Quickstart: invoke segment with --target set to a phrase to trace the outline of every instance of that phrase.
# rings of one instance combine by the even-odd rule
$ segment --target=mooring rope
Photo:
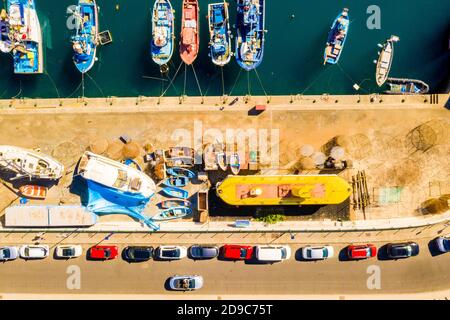
[[[231,96],[232,93],[237,83],[242,71],[242,67],[241,69],[240,67],[239,72],[231,89],[229,96]]]
[[[59,100],[61,97],[59,93],[59,91],[56,85],[56,84],[53,79],[47,71],[45,70],[44,74],[46,74],[51,82],[57,94]]]
[[[319,74],[310,84],[310,85],[305,88],[301,93],[302,94],[303,94],[308,90],[322,77],[326,70],[328,70],[328,66],[329,68],[328,64]]]
[[[183,96],[187,95],[186,94],[186,89],[187,73],[187,66],[185,63],[184,68],[184,81],[183,92]]]
[[[84,75],[84,73],[81,74],[82,78],[81,80],[82,88],[82,96],[84,99],[85,94],[84,96],[85,90]]]
[[[266,98],[268,97],[267,93],[265,89],[258,73],[256,69],[255,70],[256,75],[261,87],[263,90],[266,97]]]
[[[339,63],[338,63],[336,64],[341,71],[353,84],[357,84],[361,90],[368,93],[370,91],[368,91],[361,87],[362,83],[366,81],[371,79],[365,79],[359,84],[347,73],[345,71]]]
[[[74,93],[78,91],[82,84],[81,80],[79,84],[74,91],[68,96],[67,95],[66,100],[67,98],[71,98],[72,97]]]
[[[251,88],[250,77],[250,73],[251,72],[247,71],[247,87],[248,95],[251,96]]]
[[[105,97],[105,95],[101,88],[99,86],[96,82],[90,75],[86,73],[87,77],[91,80],[100,92],[103,97]],[[84,95],[83,96],[84,98]]]
[[[200,96],[204,97],[203,96],[203,95],[199,81],[197,77],[196,72],[194,66],[195,65],[191,65],[193,70],[194,76],[196,80],[197,85],[200,93]]]
[[[11,98],[13,99],[17,98],[21,93],[22,91],[21,80],[19,80],[19,92],[14,96]]]
[[[168,87],[167,87],[163,93],[160,97],[163,97],[165,94],[169,89],[172,85],[174,81],[177,76],[178,73],[181,68],[181,67],[183,64],[183,62],[181,62],[175,73],[174,77],[171,80]],[[175,91],[178,91],[175,88],[174,86]],[[170,78],[169,75],[168,78]]]
[[[220,67],[221,73],[222,89],[222,96],[225,96],[225,86],[224,79],[223,66]]]

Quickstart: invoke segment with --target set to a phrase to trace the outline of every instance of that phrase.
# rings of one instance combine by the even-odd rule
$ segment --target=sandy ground
[[[352,160],[354,167],[339,173],[347,180],[359,170],[365,170],[373,204],[366,213],[365,219],[373,219],[420,215],[420,204],[431,197],[446,193],[450,179],[449,161],[450,145],[449,132],[450,124],[447,110],[443,108],[424,108],[398,109],[388,106],[384,108],[373,109],[313,110],[268,110],[258,116],[249,116],[246,110],[228,108],[223,112],[189,111],[91,112],[87,108],[82,112],[42,112],[17,114],[5,112],[0,114],[0,144],[7,144],[30,148],[36,148],[57,158],[67,167],[67,175],[51,190],[46,203],[79,203],[79,197],[69,191],[74,168],[81,154],[91,143],[100,139],[116,141],[120,135],[126,134],[142,146],[150,143],[156,148],[166,148],[180,143],[180,138],[186,139],[194,148],[195,131],[204,133],[203,143],[215,141],[210,134],[214,128],[225,136],[226,130],[253,129],[259,134],[268,133],[268,139],[260,139],[257,143],[268,142],[270,153],[279,150],[279,156],[268,167],[279,173],[293,173],[295,163],[299,160],[301,145],[310,144],[317,151],[327,152],[338,141],[344,147],[346,158]],[[379,203],[378,194],[385,187],[398,187],[402,189],[400,199],[394,203]],[[16,195],[4,185],[0,185],[0,212],[14,201],[18,202]],[[102,218],[108,220],[130,220],[122,216],[111,216]],[[307,219],[327,219],[326,215],[310,215]],[[279,135],[279,140],[270,141],[271,131]],[[350,218],[359,219],[364,218],[358,211]],[[431,185],[438,185],[437,194],[431,190]],[[152,200],[150,207],[161,200],[157,198]]]

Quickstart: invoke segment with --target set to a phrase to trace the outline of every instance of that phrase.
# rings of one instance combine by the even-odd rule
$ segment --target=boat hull
[[[45,199],[47,195],[48,188],[42,186],[32,185],[24,185],[19,188],[19,191],[21,195],[27,198],[38,199]]]
[[[174,28],[175,24],[174,13],[171,2],[168,0],[157,0],[154,5],[152,12],[152,31],[151,52],[152,60],[157,64],[161,66],[167,64],[172,58],[174,47]]]
[[[162,221],[173,220],[183,218],[192,215],[192,211],[190,208],[184,207],[175,207],[168,209],[161,212],[151,218],[155,221]]]
[[[394,42],[400,40],[395,36],[393,36],[387,40],[383,46],[377,62],[376,69],[376,81],[378,86],[381,87],[387,80],[391,69],[394,56]]]
[[[343,12],[338,15],[334,21],[328,36],[327,43],[324,53],[324,62],[330,64],[336,64],[339,60],[343,50],[348,35],[349,23],[348,10],[344,8]]]
[[[190,207],[191,205],[191,204],[188,200],[182,199],[172,199],[168,200],[163,200],[156,205],[163,209],[168,209],[174,207]]]
[[[191,65],[196,59],[198,55],[199,49],[199,9],[198,0],[183,0],[182,19],[181,33],[180,40],[180,56],[183,62],[187,65]]]
[[[222,67],[229,63],[231,59],[231,34],[229,20],[228,3],[225,2],[221,3],[208,4],[208,17],[210,37],[209,48],[209,54],[214,64]]]
[[[385,92],[386,94],[401,95],[405,95],[424,94],[428,93],[430,87],[426,83],[420,80],[413,79],[409,79],[387,78],[387,84],[389,85],[390,89]]]
[[[167,195],[171,197],[182,199],[187,199],[189,194],[188,195],[188,191],[182,189],[177,187],[173,187],[169,186],[171,187],[166,187],[162,189],[162,192]]]

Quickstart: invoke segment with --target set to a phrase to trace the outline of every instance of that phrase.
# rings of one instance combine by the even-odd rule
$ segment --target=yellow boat
[[[229,176],[223,181],[217,184],[216,193],[227,204],[238,206],[265,205],[319,205],[338,204],[343,202],[351,195],[351,188],[347,181],[336,175],[273,175],[269,176],[256,175],[252,176]]]

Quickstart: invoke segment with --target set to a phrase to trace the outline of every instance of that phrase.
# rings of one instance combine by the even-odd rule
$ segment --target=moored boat
[[[238,174],[240,171],[241,166],[240,162],[240,158],[238,153],[235,153],[230,155],[230,165],[231,171],[234,175],[238,175]]]
[[[429,85],[424,82],[420,80],[413,79],[399,78],[388,78],[387,81],[389,88],[385,93],[390,94],[408,95],[419,94],[426,94],[429,90]]]
[[[176,167],[172,167],[167,169],[167,173],[172,176],[182,176],[186,177],[190,179],[194,179],[195,177],[195,173],[185,168]]]
[[[14,146],[0,145],[0,166],[16,173],[16,176],[10,180],[14,180],[24,178],[34,179],[57,180],[62,177],[64,170],[64,166],[56,160],[48,156],[35,151],[30,150]]]
[[[163,209],[168,209],[174,207],[190,207],[191,205],[190,201],[183,199],[168,199],[160,202],[156,205]]]
[[[228,166],[227,161],[227,156],[225,152],[219,152],[216,154],[217,164],[218,164],[220,169],[224,171],[226,171]]]
[[[264,50],[265,32],[264,26],[265,22],[265,5],[264,0],[237,0],[237,24],[236,51],[235,53],[238,64],[244,69],[248,71],[255,69],[261,64],[263,57]]]
[[[98,42],[99,27],[98,26],[98,8],[95,0],[79,0],[75,10],[72,14],[76,17],[76,23],[75,33],[71,38],[73,53],[73,61],[78,70],[82,73],[88,72],[93,66],[96,60],[96,53]]]
[[[179,187],[185,187],[189,182],[189,178],[184,176],[174,176],[167,178],[164,182],[164,184],[168,186]]]
[[[180,41],[180,56],[185,64],[190,65],[194,62],[197,57],[199,50],[199,9],[198,0],[183,0],[182,17],[182,21]]]
[[[34,0],[7,0],[7,5],[11,38],[14,43],[13,55],[14,65],[14,73],[19,74],[40,74],[44,72],[42,34]]]
[[[158,221],[170,220],[177,219],[189,216],[192,214],[192,210],[190,208],[186,207],[175,207],[164,210],[163,210],[152,217],[153,220]]]
[[[225,66],[231,59],[232,52],[231,47],[231,33],[229,21],[228,3],[224,1],[223,3],[218,3],[208,4],[208,16],[210,37],[209,48],[209,54],[213,63],[219,66]]]
[[[175,198],[186,199],[187,199],[189,194],[188,191],[182,189],[177,187],[176,187],[169,186],[162,189],[162,192],[167,195]]]
[[[78,173],[84,178],[95,182],[99,184],[113,189],[132,194],[139,194],[147,198],[153,196],[156,191],[156,186],[153,180],[143,172],[132,167],[99,155],[86,151],[80,161],[78,168]]]
[[[152,30],[151,53],[153,61],[160,66],[168,64],[173,54],[174,48],[174,22],[175,24],[174,15],[174,11],[171,2],[168,0],[156,0],[152,12]]]
[[[19,188],[19,193],[23,196],[27,198],[38,199],[45,199],[47,195],[48,188],[43,186],[33,185],[24,185]]]
[[[400,40],[399,37],[392,35],[383,45],[379,45],[382,49],[377,62],[376,69],[376,80],[377,84],[381,87],[386,81],[389,75],[391,69],[392,63],[394,56],[394,42],[398,42]]]
[[[343,50],[344,46],[348,33],[349,26],[349,22],[348,9],[344,8],[334,21],[328,36],[327,42],[324,54],[324,63],[335,64],[338,62]]]
[[[12,35],[10,32],[9,19],[7,13],[5,9],[2,9],[0,15],[0,51],[6,53],[8,53],[12,51],[14,47],[14,45],[12,41]]]

